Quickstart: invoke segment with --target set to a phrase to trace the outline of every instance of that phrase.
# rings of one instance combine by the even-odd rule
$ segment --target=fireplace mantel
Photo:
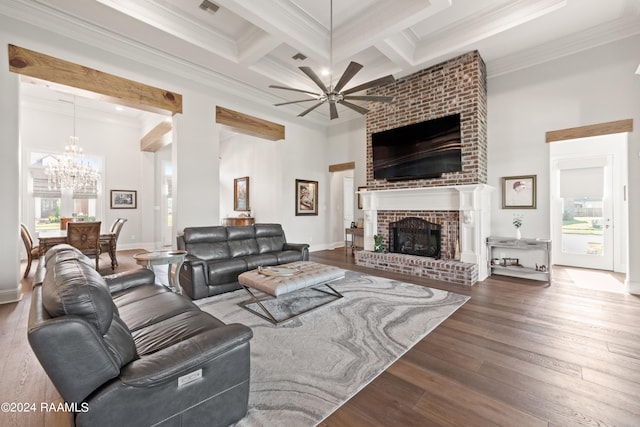
[[[468,185],[445,186],[376,190],[364,190],[359,192],[362,198],[364,213],[364,240],[365,250],[372,251],[374,247],[373,236],[378,231],[377,214],[379,210],[387,211],[406,210],[459,211],[460,261],[478,265],[478,280],[483,280],[488,276],[486,260],[486,239],[490,234],[491,194],[495,188],[484,184],[472,184]]]

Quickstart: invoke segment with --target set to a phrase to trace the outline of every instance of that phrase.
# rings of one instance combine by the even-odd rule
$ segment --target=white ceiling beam
[[[446,29],[420,41],[415,53],[415,62],[420,63],[427,62],[432,59],[441,57],[453,51],[459,51],[470,45],[515,27],[566,6],[568,0],[518,0],[496,9],[492,9],[472,18],[464,19],[453,25],[446,27]]]
[[[255,28],[243,35],[242,39],[238,40],[238,63],[244,66],[251,66],[267,55],[281,44],[281,41],[275,37],[261,30]]]
[[[234,62],[238,62],[238,54],[235,42],[195,20],[186,17],[156,2],[149,0],[138,0],[134,2],[127,0],[95,0],[100,3],[142,22],[217,55]]]
[[[403,69],[412,67],[416,65],[413,58],[417,44],[417,39],[411,31],[405,30],[400,33],[390,37],[375,44],[376,48],[400,68]]]
[[[338,61],[346,59],[369,47],[370,45],[394,36],[415,24],[435,15],[445,9],[451,7],[452,0],[395,0],[391,2],[387,1],[379,2],[355,19],[350,20],[334,30],[334,58]]]
[[[329,51],[329,39],[327,29],[290,2],[286,0],[253,1],[249,2],[245,0],[216,0],[216,4],[226,8],[275,37],[276,39],[293,47],[307,56],[312,56],[320,60],[327,60]]]

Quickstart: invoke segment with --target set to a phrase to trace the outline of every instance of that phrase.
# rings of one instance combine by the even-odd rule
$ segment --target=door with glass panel
[[[552,218],[554,233],[553,239],[555,248],[554,259],[555,264],[606,270],[614,270],[613,220],[612,185],[613,181],[612,156],[608,155],[590,156],[555,159],[552,163]]]

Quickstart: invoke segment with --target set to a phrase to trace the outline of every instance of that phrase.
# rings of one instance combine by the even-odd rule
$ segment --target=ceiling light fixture
[[[79,140],[76,134],[76,104],[74,95],[73,108],[73,133],[70,137],[64,153],[55,157],[55,160],[48,163],[45,169],[45,173],[48,177],[48,183],[49,189],[77,191],[78,190],[85,190],[96,191],[99,178],[99,172],[89,161],[83,162],[81,158],[83,151],[79,144]]]
[[[274,104],[276,106],[313,101],[318,101],[313,106],[307,109],[298,115],[300,117],[304,116],[324,103],[328,103],[330,111],[330,120],[338,118],[337,104],[341,104],[361,114],[366,114],[369,110],[348,100],[353,100],[377,102],[392,102],[394,97],[388,96],[360,95],[352,95],[352,94],[384,84],[394,83],[395,79],[391,74],[362,84],[343,91],[342,90],[347,84],[363,67],[362,65],[351,61],[334,87],[333,85],[332,71],[333,69],[333,1],[330,0],[330,61],[329,74],[330,78],[328,88],[324,83],[310,67],[304,66],[298,68],[304,73],[323,91],[320,93],[278,85],[271,85],[268,87],[299,92],[313,95],[313,97],[301,100],[291,101]]]

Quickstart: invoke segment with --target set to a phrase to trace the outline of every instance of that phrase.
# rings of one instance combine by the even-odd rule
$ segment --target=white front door
[[[552,220],[554,222],[555,264],[607,270],[614,270],[614,246],[613,237],[614,221],[612,197],[613,191],[613,159],[611,155],[597,155],[555,159],[552,163],[552,171],[554,178],[552,182]]]

